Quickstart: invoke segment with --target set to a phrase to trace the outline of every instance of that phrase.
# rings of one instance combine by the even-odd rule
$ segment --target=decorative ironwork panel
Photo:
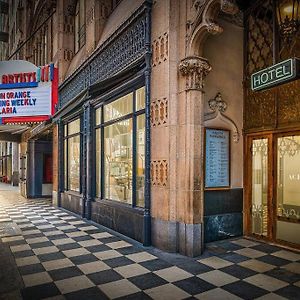
[[[267,0],[259,2],[259,5],[254,5],[252,9],[247,17],[246,22],[247,33],[246,48],[245,85],[244,121],[245,129],[255,129],[268,128],[276,126],[276,99],[273,90],[269,90],[261,92],[253,92],[250,87],[250,80],[251,74],[259,70],[267,67],[273,65],[273,21],[272,0]]]
[[[269,66],[272,65],[273,59],[272,47],[273,41],[273,21],[272,0],[266,0],[260,5],[253,9],[247,19],[247,26],[248,30],[247,35],[247,49],[246,47],[247,54],[246,79],[250,77],[252,73]]]
[[[267,127],[268,128],[276,126],[276,105],[275,96],[272,90],[268,90],[261,92],[252,92],[251,89],[246,89],[246,98],[244,110],[244,119],[245,129],[263,128]]]
[[[145,15],[142,16],[129,25],[126,29],[122,31],[113,39],[109,43],[102,46],[97,52],[75,76],[64,86],[60,92],[60,108],[75,97],[82,91],[91,85],[96,83],[96,82],[104,80],[116,74],[122,70],[144,55],[146,51],[145,43],[146,33],[146,22]]]
[[[289,124],[291,123],[300,122],[300,81],[298,80],[283,85],[278,88],[278,121],[279,125]]]

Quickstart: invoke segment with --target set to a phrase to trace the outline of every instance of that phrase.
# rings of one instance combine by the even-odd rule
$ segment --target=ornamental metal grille
[[[290,126],[300,125],[300,80],[293,81],[273,88],[258,92],[253,92],[250,87],[250,75],[255,72],[273,65],[273,62],[279,62],[288,58],[300,56],[300,30],[291,38],[287,39],[283,36],[279,36],[278,27],[273,25],[274,17],[277,18],[276,14],[273,10],[273,0],[259,0],[253,3],[246,16],[245,28],[246,32],[245,48],[246,54],[245,60],[244,91],[245,98],[244,105],[244,129],[249,132],[253,132]]]
[[[143,56],[146,51],[145,43],[146,39],[146,19],[144,14],[132,23],[124,30],[120,30],[119,34],[107,44],[105,44],[97,50],[98,53],[89,61],[85,65],[67,84],[63,86],[59,93],[59,106],[60,108],[75,97],[80,93],[91,85],[96,83],[96,82],[104,80],[116,74]]]
[[[247,53],[246,72],[246,79],[249,79],[252,73],[272,65],[273,61],[273,54],[272,50],[273,40],[273,21],[272,0],[266,0],[260,5],[253,9],[247,19],[247,45],[246,49]]]

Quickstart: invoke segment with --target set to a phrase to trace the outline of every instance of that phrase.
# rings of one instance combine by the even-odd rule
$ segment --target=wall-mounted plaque
[[[205,188],[228,188],[230,185],[230,131],[228,130],[210,128],[206,128],[205,131]]]

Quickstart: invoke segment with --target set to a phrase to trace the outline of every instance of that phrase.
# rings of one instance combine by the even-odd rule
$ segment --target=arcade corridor
[[[0,193],[0,299],[116,299],[244,299],[299,299],[300,289],[300,254],[275,246],[241,238],[209,244],[201,257],[189,258],[176,254],[168,254],[153,248],[145,248],[135,241],[130,240],[103,227],[89,223],[66,211],[52,206],[50,201],[43,199],[27,200],[19,195],[16,188],[1,184]]]

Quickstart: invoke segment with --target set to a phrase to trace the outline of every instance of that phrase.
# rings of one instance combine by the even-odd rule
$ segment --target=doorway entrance
[[[245,223],[245,234],[299,248],[300,248],[300,141],[300,132],[287,133],[272,133],[256,135],[249,135],[247,138],[247,150],[245,202],[245,210],[246,214]]]

